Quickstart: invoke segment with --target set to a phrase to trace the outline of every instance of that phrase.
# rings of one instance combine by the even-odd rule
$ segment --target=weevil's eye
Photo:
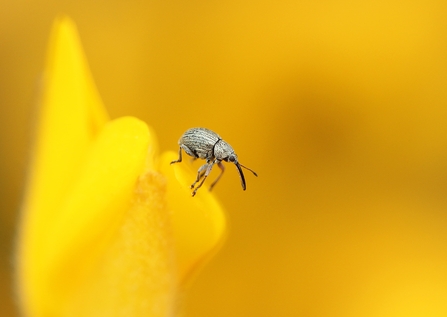
[[[229,161],[231,162],[235,162],[236,158],[232,155],[230,156],[229,157]]]

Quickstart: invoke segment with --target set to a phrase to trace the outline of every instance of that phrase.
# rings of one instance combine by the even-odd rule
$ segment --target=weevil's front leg
[[[203,176],[202,180],[198,186],[196,187],[192,193],[192,196],[196,196],[195,195],[197,191],[202,185],[208,176],[212,169],[212,168],[217,161],[218,160],[216,160],[211,163],[208,163],[203,166],[207,166],[207,168],[204,175]],[[201,169],[203,167],[202,165]]]
[[[190,188],[193,189],[196,183],[200,181],[200,179],[204,176],[206,169],[207,168],[209,164],[207,163],[203,165],[199,168],[197,175],[197,177],[195,181],[191,186]]]
[[[225,168],[224,163],[223,165],[221,161],[220,160],[217,164],[218,166],[221,170],[221,172],[214,182],[211,184],[209,190],[211,191],[216,184],[222,176],[225,170]]]
[[[200,176],[199,175],[196,181],[196,182],[200,181],[201,178],[202,180],[203,175],[204,177],[205,171],[206,170],[201,171]]]
[[[179,163],[177,162],[182,162],[182,147],[180,147],[179,150],[179,156],[178,160],[174,161],[173,161],[169,164]]]

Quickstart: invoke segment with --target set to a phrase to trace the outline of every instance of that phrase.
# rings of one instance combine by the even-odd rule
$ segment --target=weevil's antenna
[[[249,168],[239,163],[240,165],[241,166],[250,171],[257,177],[258,176],[256,172],[255,172]]]

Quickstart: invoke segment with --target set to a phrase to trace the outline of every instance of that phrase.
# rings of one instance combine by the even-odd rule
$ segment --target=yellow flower
[[[176,159],[176,153],[168,152],[158,157],[155,135],[145,123],[133,117],[125,117],[110,121],[91,77],[74,25],[68,18],[63,17],[56,20],[51,38],[46,70],[44,76],[40,118],[38,123],[34,157],[30,172],[27,193],[22,213],[17,256],[17,285],[21,308],[26,316],[171,316],[176,311],[179,294],[192,275],[220,246],[226,228],[222,209],[214,197],[204,190],[192,200],[188,185],[195,175],[182,164],[170,166],[169,162]]]
[[[445,213],[447,209],[447,110],[445,46],[447,7],[440,0],[394,1],[304,1],[168,1],[75,1],[17,1],[8,1],[2,11],[0,73],[1,126],[0,221],[1,243],[0,282],[1,315],[13,316],[9,291],[10,260],[9,251],[22,189],[25,161],[28,151],[36,79],[42,67],[43,46],[54,12],[63,11],[75,16],[102,97],[113,119],[131,114],[151,124],[156,131],[160,148],[173,150],[180,133],[192,126],[201,125],[217,131],[236,149],[241,161],[259,172],[259,179],[247,179],[248,191],[240,190],[236,173],[231,166],[214,193],[225,199],[225,207],[231,210],[232,231],[224,250],[191,287],[183,313],[188,317],[266,316],[287,317],[293,314],[320,316],[447,316],[447,281],[445,277],[447,228]]]

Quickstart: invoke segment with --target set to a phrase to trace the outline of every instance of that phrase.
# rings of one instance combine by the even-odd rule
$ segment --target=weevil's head
[[[237,155],[233,152],[224,159],[226,162],[230,162],[236,164],[238,164],[238,159]]]
[[[235,154],[233,149],[229,144],[222,140],[219,140],[214,146],[214,155],[216,159],[227,162],[231,162],[236,164],[238,162],[237,157],[237,155]]]
[[[242,167],[249,170],[256,176],[258,175],[252,170],[239,163],[237,154],[235,153],[233,149],[229,144],[222,140],[218,140],[220,141],[216,143],[214,147],[214,154],[216,159],[225,161],[226,162],[230,162],[235,164],[239,173],[243,190],[247,189],[246,188],[245,178],[241,167]]]

